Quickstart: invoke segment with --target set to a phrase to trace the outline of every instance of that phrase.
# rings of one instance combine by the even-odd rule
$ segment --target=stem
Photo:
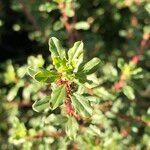
[[[62,20],[63,22],[69,37],[68,36],[69,40],[69,44],[75,43],[74,42],[77,38],[78,34],[76,30],[74,30],[73,25],[74,24],[75,24],[77,20],[77,16],[75,15],[74,14],[73,21],[72,23],[69,22],[69,18],[66,13],[65,8],[66,10],[66,6],[65,2],[61,2],[63,3],[59,3],[59,8],[62,15]],[[71,3],[72,8],[74,11],[75,12],[74,2]]]
[[[65,105],[66,111],[69,116],[73,116],[78,120],[80,120],[80,116],[76,113],[72,105],[71,98],[71,85],[70,87],[71,83],[69,81],[65,80],[65,81],[60,79],[57,83],[58,85],[65,84],[66,90],[66,96]]]

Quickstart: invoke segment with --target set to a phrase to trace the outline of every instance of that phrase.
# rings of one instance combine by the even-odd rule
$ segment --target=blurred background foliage
[[[7,149],[39,149],[43,150],[48,149],[74,149],[104,150],[131,149],[139,150],[142,149],[150,150],[150,103],[149,99],[150,87],[149,83],[150,79],[149,70],[150,64],[149,60],[150,56],[149,46],[150,28],[150,3],[146,0],[53,0],[0,0],[0,52],[1,50],[0,60],[0,149],[4,150]],[[32,80],[26,73],[27,65],[37,67],[48,66],[51,62],[48,49],[48,38],[54,36],[61,40],[64,47],[70,47],[76,40],[82,40],[85,45],[85,51],[87,60],[95,56],[100,58],[103,63],[98,72],[98,78],[93,75],[92,79],[101,86],[95,92],[100,98],[99,109],[96,109],[95,114],[90,118],[91,122],[84,120],[79,123],[81,128],[76,141],[70,141],[64,136],[63,125],[65,119],[59,114],[59,110],[55,111],[50,115],[45,112],[41,114],[37,113],[32,110],[32,103],[36,100],[42,98],[44,94],[48,92],[49,88],[48,85],[44,86]],[[125,77],[126,86],[120,86]],[[132,62],[136,67],[132,67]]]

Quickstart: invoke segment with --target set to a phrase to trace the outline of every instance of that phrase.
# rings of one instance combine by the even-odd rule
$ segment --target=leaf
[[[76,30],[80,30],[80,29],[84,30],[88,30],[90,27],[90,26],[87,22],[83,21],[79,21],[81,22],[77,22],[74,27]]]
[[[57,78],[58,80],[58,74],[55,72],[54,71],[42,70],[43,71],[38,71],[40,72],[36,73],[34,77],[37,81],[42,82],[50,83],[54,82]]]
[[[92,115],[92,108],[89,102],[86,97],[83,96],[76,93],[74,93],[72,97],[72,103],[76,111],[82,115],[84,117],[88,117]]]
[[[99,58],[93,58],[93,59],[86,63],[83,67],[83,72],[87,74],[91,74],[95,72],[98,68],[100,63],[101,62]]]
[[[115,98],[115,96],[108,92],[107,89],[106,89],[103,87],[95,87],[97,88],[93,88],[93,94],[94,94],[100,98],[101,99],[105,101],[106,100],[110,100],[108,99],[114,100]]]
[[[100,98],[96,96],[85,96],[86,98],[87,99],[91,102],[98,104],[100,102]]]
[[[122,70],[124,68],[125,62],[122,58],[119,58],[117,64],[118,68],[120,68]]]
[[[88,133],[94,136],[101,136],[101,134],[100,129],[96,126],[91,124],[88,129]]]
[[[4,79],[7,84],[12,83],[16,81],[16,74],[14,66],[13,66],[11,61],[8,61],[6,64],[6,72],[4,74]]]
[[[60,20],[59,20],[55,22],[53,26],[53,30],[56,31],[57,31],[63,28],[64,26],[63,22]]]
[[[7,100],[10,101],[12,101],[17,95],[20,88],[24,86],[24,83],[21,79],[15,86],[11,88],[7,96]]]
[[[45,123],[50,124],[60,125],[66,123],[68,120],[69,119],[65,116],[58,114],[60,115],[53,114],[51,114],[46,118]]]
[[[59,57],[62,59],[63,59],[67,56],[66,55],[65,51],[60,42],[57,38],[53,37],[49,39],[49,49],[51,53],[52,57],[52,58]]]
[[[75,118],[73,117],[69,117],[67,122],[65,126],[65,130],[68,137],[72,140],[74,140],[77,136],[77,132],[79,128],[79,126]]]
[[[134,91],[133,88],[127,85],[123,87],[123,92],[128,98],[132,100],[135,99]]]
[[[45,109],[50,107],[50,102],[49,104],[50,98],[49,96],[46,97],[40,100],[36,101],[35,102],[32,106],[33,110],[37,112],[41,112],[41,111],[45,110]]]
[[[45,2],[47,3],[42,4],[39,6],[39,10],[43,12],[46,11],[46,12],[50,12],[56,9],[57,9],[57,5],[55,3],[49,2]]]
[[[69,63],[75,68],[79,68],[77,67],[82,63],[83,59],[83,42],[79,41],[77,42],[75,42],[72,48],[69,49],[68,54]]]
[[[35,69],[36,69],[43,66],[45,61],[44,60],[42,56],[43,55],[38,55],[37,57],[33,56],[28,57],[27,61],[29,66]]]
[[[12,87],[9,92],[7,96],[7,100],[10,101],[12,101],[17,95],[19,88],[15,86],[16,87]]]
[[[61,85],[57,87],[52,91],[52,93],[50,103],[51,109],[53,110],[57,108],[57,107],[61,105],[66,98],[66,92],[65,85]]]
[[[35,77],[33,76],[38,72],[36,70],[31,68],[30,66],[27,71],[27,72],[31,77]]]

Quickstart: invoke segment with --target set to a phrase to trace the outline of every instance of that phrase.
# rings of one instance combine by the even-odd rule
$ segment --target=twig
[[[150,122],[147,122],[143,120],[141,116],[135,116],[135,117],[127,115],[121,114],[115,114],[114,112],[114,116],[115,115],[121,119],[131,122],[135,122],[140,123],[146,126],[150,126]],[[113,105],[112,101],[106,101],[108,102],[104,102],[104,103],[99,105],[99,109],[104,113],[108,111],[109,110],[111,109],[109,108]]]
[[[78,35],[76,30],[74,30],[73,25],[74,24],[76,23],[77,19],[76,15],[74,15],[73,20],[73,22],[71,23],[69,22],[69,18],[66,13],[65,8],[66,10],[66,5],[63,1],[62,3],[59,3],[59,8],[62,15],[62,20],[64,24],[69,37],[68,36],[69,40],[70,45],[71,44],[76,40],[77,36]],[[73,3],[75,2],[72,3],[72,8],[74,11],[75,13],[75,8]]]
[[[64,136],[65,134],[65,132],[64,131],[60,131],[52,132],[47,133],[43,131],[41,131],[36,134],[37,135],[31,136],[27,136],[26,139],[28,140],[37,139],[41,139],[45,137],[49,137],[58,138],[61,136]]]
[[[141,117],[139,116],[133,117],[128,115],[118,114],[116,115],[121,119],[131,122],[137,122],[145,125],[146,126],[150,126],[150,122],[147,122],[143,121]]]
[[[24,13],[28,19],[35,29],[35,30],[40,31],[41,31],[40,27],[39,27],[37,22],[36,21],[36,20],[32,14],[31,13],[27,6],[25,4],[23,0],[19,0],[21,5],[22,5],[22,8]]]
[[[23,108],[31,108],[32,106],[32,102],[21,101],[19,102],[15,102],[15,99],[13,102],[9,102],[5,104],[8,105],[10,107],[17,107],[22,109]]]

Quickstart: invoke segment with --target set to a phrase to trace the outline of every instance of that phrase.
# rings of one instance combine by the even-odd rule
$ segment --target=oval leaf
[[[73,117],[69,117],[67,122],[65,126],[65,130],[68,137],[73,140],[76,138],[78,129],[79,129],[79,126],[75,118]]]
[[[50,102],[50,97],[48,97],[50,96],[46,97],[40,100],[36,101],[35,102],[32,106],[33,110],[37,112],[41,112],[41,111],[45,110],[45,109],[50,107],[49,100]]]
[[[93,59],[86,63],[83,67],[83,72],[85,72],[87,74],[91,74],[95,72],[98,68],[100,63],[101,62],[99,58],[93,58]]]
[[[88,117],[92,115],[92,108],[89,102],[86,97],[83,96],[76,93],[74,93],[74,95],[72,97],[72,103],[75,109],[80,114],[84,117]]]
[[[50,103],[51,109],[53,109],[53,110],[57,108],[57,107],[61,105],[66,98],[66,92],[65,85],[61,85],[57,87],[52,91],[52,93]]]
[[[68,52],[68,56],[69,64],[71,64],[74,68],[78,68],[78,66],[82,63],[83,59],[83,42],[79,41],[77,42],[75,42],[72,48],[70,48]]]
[[[135,98],[134,91],[132,87],[126,85],[126,86],[123,87],[123,93],[131,100],[133,100]]]
[[[57,79],[58,79],[58,74],[55,72],[54,71],[42,70],[43,71],[38,71],[40,72],[36,73],[34,77],[35,79],[36,80],[40,82],[52,83],[53,82]]]
[[[57,38],[53,37],[49,39],[49,49],[51,53],[53,59],[53,57],[58,57],[58,56],[62,59],[64,59],[66,56],[65,51],[60,42]]]

